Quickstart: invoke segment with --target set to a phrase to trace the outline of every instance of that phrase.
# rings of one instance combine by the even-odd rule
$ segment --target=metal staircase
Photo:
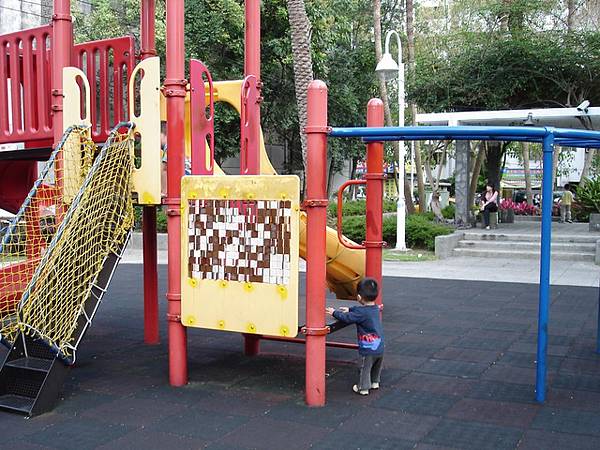
[[[75,363],[75,351],[72,358],[67,358],[53,349],[42,339],[34,338],[24,333],[20,333],[5,358],[0,370],[0,410],[23,414],[29,416],[35,416],[51,410],[58,400],[65,379],[71,366]],[[116,253],[110,253],[104,261],[102,268],[91,287],[90,293],[79,315],[73,337],[74,347],[77,348],[91,323],[106,291],[129,240],[129,233]]]

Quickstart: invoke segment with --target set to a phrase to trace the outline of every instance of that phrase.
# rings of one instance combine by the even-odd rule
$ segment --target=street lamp
[[[387,32],[385,40],[385,52],[378,64],[376,68],[376,73],[383,77],[384,82],[398,78],[398,94],[399,126],[404,126],[405,95],[404,78],[404,65],[402,62],[402,48],[400,36],[394,29]],[[398,157],[398,178],[397,225],[397,229],[396,250],[406,251],[405,226],[406,215],[405,208],[404,183],[405,173],[405,151],[404,142],[399,142]],[[397,37],[398,51],[397,64],[392,57],[390,51],[390,41],[393,34]]]

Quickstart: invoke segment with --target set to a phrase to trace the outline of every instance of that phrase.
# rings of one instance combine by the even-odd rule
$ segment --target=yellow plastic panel
[[[187,176],[182,179],[182,252],[181,256],[182,274],[182,305],[181,320],[184,326],[279,336],[296,336],[298,326],[299,190],[299,179],[295,176]]]
[[[65,67],[63,70],[63,92],[64,96],[63,105],[63,133],[69,127],[75,125],[81,125],[90,126],[90,85],[84,72],[77,68],[73,67]],[[68,142],[63,147],[63,200],[65,204],[70,204],[77,193],[83,181],[83,162],[81,159],[82,153],[77,141],[81,136],[77,133],[71,133],[67,139]],[[80,79],[84,89],[83,94],[78,81]],[[89,127],[86,133],[89,138],[91,130]],[[84,105],[80,105],[83,97]]]
[[[141,165],[133,171],[132,178],[133,192],[137,194],[137,204],[161,204],[161,165],[160,120],[160,61],[158,57],[153,57],[144,60],[137,65],[130,76],[129,85],[129,106],[130,120],[135,123],[135,133],[140,135],[141,141]],[[142,77],[138,94],[135,90],[134,86],[136,75],[142,70]],[[135,110],[136,100],[139,101],[139,116]],[[136,99],[136,95],[140,96]]]

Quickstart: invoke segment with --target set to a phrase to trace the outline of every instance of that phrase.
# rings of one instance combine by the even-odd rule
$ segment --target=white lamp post
[[[375,71],[382,76],[385,81],[392,80],[397,77],[398,81],[398,92],[399,126],[404,126],[405,95],[404,78],[404,65],[402,62],[402,49],[400,35],[394,30],[387,31],[385,42],[385,52],[378,64]],[[404,183],[405,173],[405,151],[404,142],[399,142],[398,167],[398,174],[399,178],[398,183],[397,220],[397,229],[396,250],[406,251],[405,232],[405,221],[406,217],[405,208]],[[398,47],[398,64],[392,57],[390,51],[390,40],[392,35],[396,35]]]

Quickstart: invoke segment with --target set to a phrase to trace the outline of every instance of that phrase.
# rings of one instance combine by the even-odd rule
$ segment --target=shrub
[[[412,248],[418,248],[434,250],[435,246],[435,237],[439,235],[444,235],[452,233],[452,229],[446,226],[434,223],[429,219],[427,215],[418,214],[414,214],[407,217],[406,222],[406,235],[407,245]],[[365,216],[352,216],[343,219],[343,232],[345,236],[360,244],[365,240]],[[385,216],[383,222],[383,239],[388,245],[388,247],[394,247],[396,242],[396,216]]]
[[[343,218],[342,225],[343,234],[348,238],[359,244],[360,244],[365,240],[366,226],[365,216],[350,216]]]
[[[449,203],[447,206],[442,209],[442,214],[445,219],[447,219],[451,220],[455,218],[455,206],[453,203]]]
[[[344,217],[351,216],[366,215],[366,200],[356,200],[354,201],[345,201],[343,205],[343,213]],[[383,206],[384,212],[396,212],[396,202],[392,200],[384,199]],[[331,217],[337,217],[337,201],[331,201],[328,206],[328,215]]]
[[[157,211],[157,232],[162,233],[167,233],[167,219],[166,214],[162,208],[158,206]],[[136,231],[142,231],[142,211],[143,207],[139,206],[135,206],[134,211],[134,227]]]
[[[407,245],[412,248],[422,248],[433,251],[435,248],[435,236],[451,234],[453,230],[447,226],[435,223],[428,219],[423,215],[414,214],[407,217],[406,226],[406,235]]]
[[[520,202],[515,202],[511,199],[504,199],[500,201],[499,210],[507,210],[512,209],[516,215],[525,215],[532,216],[540,214],[540,209],[533,205],[529,205],[526,201]]]
[[[586,179],[584,184],[579,186],[577,189],[576,196],[576,216],[578,220],[587,221],[589,220],[589,215],[593,213],[600,213],[600,176],[593,179]]]

